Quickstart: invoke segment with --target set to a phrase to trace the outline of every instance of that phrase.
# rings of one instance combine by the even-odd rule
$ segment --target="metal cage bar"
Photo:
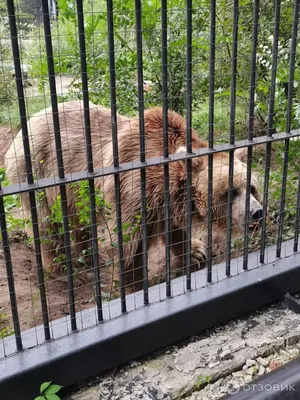
[[[78,24],[78,30],[80,51],[82,86],[84,111],[85,133],[87,157],[87,162],[88,172],[93,175],[94,172],[91,134],[90,117],[89,106],[88,83],[87,68],[86,55],[85,40],[84,17],[82,0],[76,0]],[[95,288],[95,299],[97,307],[97,318],[100,323],[103,319],[101,292],[101,288],[99,268],[98,243],[96,207],[95,186],[94,179],[89,179],[89,194],[90,202],[91,224],[92,261],[93,263],[94,280]]]
[[[141,16],[142,12],[141,5],[141,0],[135,0],[136,28],[137,65],[138,79],[138,91],[139,113],[139,122],[140,144],[140,162],[145,164],[145,156],[146,152],[145,145],[144,107],[144,90],[143,67],[143,55],[142,32],[142,21]],[[140,171],[141,189],[142,231],[143,276],[144,305],[149,304],[148,281],[148,268],[147,245],[147,210],[146,187],[146,169],[142,167]]]
[[[290,133],[291,129],[292,109],[292,105],[294,84],[295,62],[296,55],[297,37],[298,30],[299,12],[299,0],[294,0],[294,14],[293,19],[292,38],[290,48],[290,61],[289,70],[288,93],[288,98],[286,120],[286,133]],[[286,198],[286,191],[287,177],[289,158],[289,148],[290,140],[288,137],[285,141],[284,150],[284,155],[282,175],[281,199],[280,204],[279,220],[277,236],[277,257],[281,256],[282,239],[284,218],[284,213]]]
[[[237,56],[238,34],[239,0],[234,0],[233,7],[233,23],[232,46],[232,63],[231,86],[231,93],[230,116],[230,144],[234,146],[235,140],[235,125],[236,103],[236,90],[237,68]],[[233,186],[234,162],[234,150],[230,150],[229,155],[229,166],[228,189],[227,217],[226,236],[226,275],[229,276],[230,274],[231,262],[231,240],[232,218]]]
[[[168,36],[167,25],[167,0],[161,0],[161,20],[162,36],[161,40],[162,52],[162,89],[163,123],[163,156],[167,159],[169,158],[168,137],[168,63],[168,41],[167,34]],[[166,291],[167,297],[171,297],[171,274],[170,257],[171,235],[171,215],[170,204],[169,181],[169,166],[167,162],[164,166],[164,207],[165,239],[166,285]]]
[[[268,137],[272,138],[274,131],[273,122],[274,116],[275,92],[278,55],[279,28],[280,22],[280,16],[281,0],[275,0],[274,32],[273,42],[272,57],[272,74],[271,79],[270,98],[268,120],[268,132],[267,130]],[[263,208],[261,224],[261,236],[260,259],[260,263],[264,263],[265,258],[266,238],[266,227],[267,209],[268,203],[269,181],[270,164],[271,152],[271,141],[266,146],[266,159],[265,172],[264,183],[263,204]]]
[[[215,74],[215,51],[216,29],[216,0],[210,0],[210,45],[209,68],[209,132],[208,141],[210,150],[214,150],[214,96]],[[208,283],[212,282],[212,222],[213,214],[212,210],[213,182],[213,155],[211,152],[208,156],[208,189],[207,208],[208,224],[207,247],[207,279]]]
[[[107,0],[107,15],[108,33],[109,55],[110,81],[110,93],[111,109],[112,131],[113,153],[114,165],[115,169],[119,167],[118,144],[117,121],[116,94],[116,85],[115,62],[114,33],[113,10],[113,0]],[[124,314],[126,311],[126,301],[125,278],[124,272],[125,272],[124,262],[123,241],[122,218],[120,184],[120,176],[118,173],[114,175],[116,210],[116,220],[118,243],[119,274],[120,280],[121,309]]]
[[[8,286],[10,299],[10,303],[12,315],[14,330],[16,346],[17,350],[22,350],[23,346],[22,341],[20,326],[19,314],[18,311],[16,294],[14,280],[13,270],[12,266],[11,257],[7,227],[5,213],[4,202],[4,198],[0,195],[0,216],[1,232],[3,248]],[[0,184],[0,192],[1,194],[1,182]]]
[[[192,153],[192,113],[192,0],[187,0],[186,4],[187,22],[187,35],[186,76],[187,91],[186,96],[187,113],[186,120],[186,143],[187,153]],[[186,161],[187,178],[186,185],[187,186],[186,193],[187,198],[186,229],[186,250],[185,248],[186,266],[187,290],[191,290],[191,253],[192,221],[192,159]]]
[[[10,32],[14,63],[16,83],[17,89],[19,110],[22,134],[26,171],[27,182],[30,186],[34,182],[33,175],[27,121],[24,90],[23,85],[23,80],[21,68],[20,55],[18,39],[18,33],[16,23],[15,9],[13,1],[7,1],[9,20]],[[32,221],[32,225],[34,241],[36,264],[39,287],[41,305],[45,339],[50,341],[49,317],[47,303],[43,266],[41,254],[40,233],[39,235],[37,208],[35,194],[34,190],[28,193]]]
[[[257,48],[258,34],[259,12],[259,0],[255,0],[254,4],[253,17],[252,45],[251,63],[250,84],[249,116],[248,129],[248,141],[253,142],[254,120],[255,96],[256,80],[256,66]],[[249,231],[250,203],[251,185],[252,163],[253,147],[249,146],[247,150],[247,164],[246,187],[245,214],[244,241],[244,250],[243,269],[246,270],[248,269],[249,243]]]
[[[58,174],[59,178],[63,181],[65,177],[63,159],[62,148],[58,110],[58,105],[56,89],[55,74],[51,33],[51,27],[49,15],[48,0],[42,0],[42,5],[44,28],[44,32],[46,48],[49,81],[51,97],[52,112],[54,131]],[[69,219],[67,205],[67,197],[65,184],[60,184],[61,207],[63,219],[64,237],[64,246],[65,250],[68,285],[69,306],[71,318],[71,327],[72,331],[78,330],[77,329],[74,287],[73,276],[73,272],[70,235],[69,224]]]

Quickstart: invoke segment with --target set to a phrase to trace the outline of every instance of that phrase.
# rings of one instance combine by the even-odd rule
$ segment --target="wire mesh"
[[[229,4],[215,0],[199,5],[191,1],[129,2],[97,0],[90,2],[60,0],[57,4],[42,0],[42,14],[31,11],[26,17],[31,23],[24,22],[23,3],[8,1],[0,18],[0,54],[1,60],[0,103],[0,133],[7,129],[7,137],[3,133],[0,209],[3,258],[0,280],[8,291],[0,302],[0,358],[13,352],[13,340],[18,350],[61,336],[56,327],[61,326],[65,335],[176,295],[184,291],[196,290],[269,263],[298,251],[299,221],[299,123],[300,117],[298,75],[300,56],[296,51],[298,34],[299,0],[262,5],[256,0],[244,4],[235,0]]]

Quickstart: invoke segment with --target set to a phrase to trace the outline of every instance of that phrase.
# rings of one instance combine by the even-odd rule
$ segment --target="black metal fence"
[[[22,68],[21,43],[17,27],[14,1],[8,0],[7,7],[26,171],[26,182],[21,180],[1,187],[0,206],[1,231],[13,325],[13,335],[1,338],[0,361],[0,387],[13,398],[29,398],[35,391],[34,383],[40,383],[50,377],[58,383],[67,385],[199,331],[281,298],[285,293],[299,291],[300,263],[298,251],[300,195],[300,178],[294,199],[287,198],[288,162],[298,162],[289,158],[290,142],[300,136],[294,109],[296,58],[298,32],[299,0],[286,4],[293,10],[290,36],[286,40],[290,47],[286,68],[288,70],[285,107],[286,122],[284,132],[274,125],[279,113],[276,109],[280,27],[283,22],[280,0],[275,0],[273,18],[272,57],[267,112],[267,127],[264,135],[255,135],[256,113],[259,23],[260,11],[263,15],[265,5],[256,0],[240,7],[238,0],[229,5],[232,11],[231,46],[226,45],[231,57],[230,93],[228,97],[229,119],[229,140],[222,143],[215,138],[216,61],[218,57],[217,27],[217,5],[215,0],[203,5],[187,0],[184,11],[186,18],[184,41],[186,70],[184,90],[180,95],[186,98],[185,123],[185,137],[186,151],[170,152],[170,135],[178,132],[170,133],[168,114],[170,103],[168,93],[170,82],[168,68],[169,6],[166,0],[155,6],[161,22],[161,71],[155,71],[160,76],[162,113],[161,144],[154,157],[148,158],[147,137],[150,128],[145,124],[143,22],[143,4],[138,0],[134,2],[135,22],[138,120],[139,126],[139,158],[120,163],[120,142],[118,132],[118,69],[115,62],[114,5],[112,0],[107,0],[106,11],[110,95],[112,156],[110,164],[95,167],[92,142],[96,140],[91,129],[88,60],[84,14],[82,0],[76,0],[76,16],[82,90],[81,94],[86,160],[85,169],[66,170],[56,78],[57,73],[52,40],[54,28],[50,19],[47,0],[42,0],[44,37],[51,105],[55,156],[57,175],[40,177],[36,169],[36,155],[30,127]],[[7,223],[8,212],[5,206],[5,199],[16,194],[26,195],[29,200],[35,259],[32,265],[37,275],[42,321],[42,326],[33,324],[30,329],[22,330],[20,320],[25,319],[18,310],[20,299],[16,290],[11,250],[11,239]],[[63,242],[63,263],[67,280],[67,318],[51,318],[52,305],[48,298],[51,289],[42,255],[45,238],[41,227],[45,216],[39,215],[38,193],[56,187],[60,204]],[[68,207],[69,201],[67,197],[69,184],[81,181],[88,183],[88,208],[90,215],[88,246],[91,252],[91,265],[89,269],[93,274],[94,308],[81,309],[73,279],[81,272],[75,270],[72,249],[73,218]],[[195,47],[193,17],[199,7],[206,7],[210,16],[209,31],[208,89],[208,145],[193,146],[193,48]],[[101,283],[102,272],[108,265],[101,263],[101,241],[99,237],[98,192],[97,180],[104,182],[111,175],[114,179],[114,210],[118,273],[117,299],[106,301]],[[128,271],[124,249],[128,244],[123,208],[122,187],[128,183],[123,174],[137,170],[141,173],[136,184],[139,189],[140,214],[138,225],[141,257],[138,265],[131,266],[130,273],[134,274],[134,267],[142,271],[141,290],[127,295],[126,275]],[[246,7],[251,7],[253,17],[250,62],[247,135],[241,140],[236,140],[236,108],[240,99],[237,86],[239,51],[239,17]],[[173,170],[174,163],[184,163],[186,167],[184,183],[180,190],[182,198],[185,222],[182,233],[184,265],[179,268],[183,276],[172,278],[175,269],[172,265],[173,231],[181,227],[174,226],[173,193],[174,189]],[[201,223],[197,229],[205,231],[205,261],[200,270],[193,272],[195,265],[192,242],[197,234],[193,230],[193,216],[199,212],[199,207],[195,201],[194,170],[193,161],[207,158],[207,167],[198,173],[200,181],[205,175],[207,189],[201,194],[207,214],[199,216]],[[237,205],[234,201],[240,189],[236,187],[235,152],[246,148],[245,161],[246,165],[242,245],[238,257],[232,258],[232,234],[236,222],[233,217]],[[279,210],[276,214],[274,245],[269,246],[268,215],[270,174],[272,159],[272,145],[284,142],[281,172]],[[256,145],[265,146],[262,208],[257,208],[256,229],[259,225],[257,251],[249,251],[251,238],[249,225],[254,221],[251,211],[254,150]],[[157,204],[163,211],[163,231],[154,233],[147,197],[148,170],[154,167],[163,169],[163,204]],[[163,237],[165,251],[164,282],[154,286],[149,280],[148,273],[154,268],[152,259],[150,266],[147,255],[151,234]],[[222,153],[228,154],[226,178],[227,185],[223,194],[223,204],[218,204],[213,191],[217,191],[214,161]],[[224,221],[224,260],[214,260],[214,236],[217,218]],[[290,222],[294,227],[290,241],[284,235],[287,200],[293,202],[295,211]],[[71,362],[79,367],[75,370],[67,367]],[[221,215],[219,209],[226,202]],[[134,234],[129,240],[135,240]]]

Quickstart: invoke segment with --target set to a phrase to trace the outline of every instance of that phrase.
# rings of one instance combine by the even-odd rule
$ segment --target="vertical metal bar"
[[[0,184],[0,218],[2,241],[4,254],[6,267],[6,271],[7,277],[11,308],[14,330],[16,345],[17,350],[22,350],[23,347],[22,342],[20,327],[19,317],[18,312],[16,295],[11,257],[6,223],[4,203],[4,199],[2,193],[1,182]]]
[[[186,68],[187,94],[186,102],[187,106],[186,129],[186,133],[187,153],[192,153],[192,137],[191,133],[192,125],[192,0],[187,0],[186,8],[187,16],[187,70]],[[186,219],[187,217],[186,238],[186,264],[187,286],[187,290],[191,290],[191,236],[192,214],[192,159],[186,160],[187,166],[187,212]]]
[[[238,33],[238,24],[239,2],[238,0],[234,0],[233,7],[233,25],[232,48],[232,65],[231,88],[230,120],[230,144],[234,145],[235,141],[235,124],[236,102],[236,88],[237,66],[237,55]],[[229,167],[228,190],[227,218],[226,237],[226,275],[229,276],[230,275],[231,253],[231,240],[232,218],[232,205],[233,197],[232,193],[233,185],[234,161],[234,150],[229,150]]]
[[[294,242],[293,251],[296,252],[298,251],[299,236],[300,224],[300,175],[299,173],[298,182],[297,196],[296,215],[295,225]]]
[[[49,18],[48,0],[42,0],[42,8],[43,14],[44,30],[46,49],[50,90],[53,122],[54,130],[56,153],[59,179],[63,180],[65,178],[60,130],[56,89],[55,75],[52,44],[50,19]],[[64,184],[60,184],[61,207],[63,219],[64,239],[67,271],[68,277],[68,284],[69,306],[72,332],[77,329],[76,318],[75,301],[73,275],[72,260],[70,237],[68,213],[67,203],[66,188]]]
[[[162,38],[162,91],[163,113],[163,143],[164,149],[163,154],[164,158],[169,158],[168,139],[168,78],[167,39],[168,32],[167,31],[167,0],[161,0],[161,16]],[[164,166],[164,202],[165,212],[164,216],[165,226],[165,247],[166,269],[166,296],[171,297],[171,281],[170,258],[171,233],[170,230],[170,205],[169,182],[169,165],[167,162]]]
[[[111,109],[112,131],[113,151],[114,167],[119,167],[118,148],[117,123],[116,96],[116,86],[115,63],[114,34],[113,11],[113,0],[107,0],[107,13],[108,33],[109,55],[110,79],[110,93]],[[114,177],[115,190],[116,208],[116,219],[117,225],[119,269],[120,283],[121,305],[122,314],[126,312],[126,296],[125,287],[124,264],[123,244],[122,223],[121,209],[120,186],[120,178],[119,174],[115,174]]]
[[[34,182],[33,178],[30,148],[26,113],[25,98],[23,86],[23,80],[21,68],[19,45],[15,14],[14,2],[8,0],[7,2],[9,18],[10,31],[14,63],[17,89],[19,110],[20,119],[22,131],[23,145],[24,150],[27,181],[28,185]],[[35,195],[34,191],[30,191],[28,195],[30,204],[34,239],[36,263],[42,312],[45,340],[50,340],[49,317],[48,312],[44,278],[43,266],[42,262],[37,212]]]
[[[135,0],[136,28],[137,63],[138,83],[139,118],[140,148],[140,161],[145,164],[145,137],[144,114],[144,91],[143,68],[143,55],[142,36],[141,5],[141,0]],[[142,220],[142,243],[143,265],[143,281],[144,303],[145,305],[149,303],[148,284],[148,268],[147,245],[147,216],[146,177],[146,169],[142,167],[140,172],[141,176],[141,198]]]
[[[290,48],[290,60],[289,71],[288,94],[288,99],[286,121],[286,133],[290,134],[291,128],[292,109],[293,89],[294,83],[295,61],[296,54],[297,36],[298,27],[299,11],[299,0],[294,0],[294,12],[292,34],[292,38]],[[290,140],[286,138],[284,149],[284,156],[282,176],[281,199],[280,206],[279,221],[277,237],[276,256],[278,259],[281,255],[282,237],[283,232],[284,212],[286,196],[286,190],[287,176],[289,157],[289,144]]]
[[[268,119],[268,137],[271,138],[274,132],[273,124],[275,96],[276,80],[277,64],[278,52],[279,29],[280,19],[280,8],[281,4],[280,0],[275,0],[275,6],[274,29],[273,45],[272,54],[272,74],[271,78],[270,99]],[[264,263],[265,256],[266,238],[266,224],[267,208],[268,200],[269,178],[270,166],[271,146],[270,142],[266,144],[266,161],[264,183],[263,206],[262,220],[261,227],[261,238],[260,259],[260,263]]]
[[[259,0],[254,0],[253,24],[252,41],[251,69],[250,76],[250,89],[249,112],[248,137],[248,141],[253,141],[253,133],[255,98],[256,76],[256,63],[257,49],[258,31],[259,9]],[[249,251],[248,247],[249,243],[249,228],[250,206],[251,183],[252,165],[252,159],[253,147],[249,146],[247,152],[247,164],[246,187],[245,214],[244,241],[243,268],[244,270],[248,270],[248,257]]]
[[[92,149],[91,131],[89,105],[88,84],[85,41],[84,18],[82,0],[76,0],[77,7],[78,27],[80,51],[82,86],[84,110],[85,131],[87,158],[88,173],[94,173]],[[89,191],[91,214],[91,233],[92,255],[94,274],[94,280],[96,296],[97,317],[100,323],[103,319],[102,305],[101,296],[101,289],[99,267],[98,242],[97,235],[96,199],[95,198],[95,186],[94,179],[89,179]]]
[[[214,90],[215,68],[215,48],[216,26],[216,0],[210,0],[210,47],[209,70],[210,77],[209,78],[209,135],[208,139],[209,145],[209,149],[213,149],[214,137]],[[213,155],[209,153],[208,160],[208,202],[207,206],[208,222],[207,256],[207,280],[209,283],[212,282],[212,216],[212,206],[213,184]]]

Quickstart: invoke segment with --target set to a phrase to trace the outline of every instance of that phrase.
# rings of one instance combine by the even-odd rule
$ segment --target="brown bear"
[[[140,282],[142,278],[142,253],[140,216],[141,208],[140,169],[121,172],[121,168],[120,173],[120,183],[122,222],[126,224],[125,231],[130,240],[124,240],[124,261],[126,284]],[[158,257],[164,250],[164,178],[163,165],[146,167],[147,226],[149,257],[149,279],[154,280],[160,275],[164,275],[164,260]],[[59,104],[59,115],[61,139],[65,174],[87,170],[83,107],[81,100]],[[184,242],[186,227],[186,184],[187,174],[185,161],[174,161],[169,164],[169,177],[171,220],[171,237],[172,269],[183,267]],[[192,259],[194,264],[202,263],[206,259],[207,198],[208,156],[203,156],[192,159]],[[56,159],[52,110],[49,108],[31,117],[28,123],[31,150],[34,173],[38,179],[58,175]],[[95,186],[101,193],[109,209],[109,219],[102,213],[98,214],[98,223],[100,265],[109,266],[113,279],[118,279],[118,272],[115,267],[117,238],[114,175],[110,175],[95,179]],[[90,113],[93,159],[95,168],[113,166],[111,111],[103,107],[90,104]],[[56,233],[42,243],[43,264],[54,272],[60,272],[63,262],[58,261],[57,253],[63,246],[63,239],[54,223],[48,217],[59,193],[59,187],[55,186],[45,189],[45,196],[39,206],[39,212],[43,236],[49,236],[51,231]],[[226,225],[228,185],[229,158],[227,153],[216,153],[213,157],[213,204],[214,236],[219,235]],[[117,119],[119,164],[140,160],[139,117],[128,118],[118,114]],[[68,212],[73,234],[74,265],[81,273],[77,274],[79,282],[86,281],[91,271],[87,268],[83,270],[77,262],[78,256],[90,246],[85,228],[80,221],[76,201],[77,194],[73,185],[67,185]],[[144,115],[146,159],[163,156],[163,114],[161,108],[153,108],[146,111]],[[235,156],[233,203],[233,236],[242,230],[245,216],[246,166]],[[5,161],[7,176],[11,183],[25,182],[26,172],[22,136],[20,131],[6,154]],[[168,142],[170,154],[186,151],[186,123],[183,117],[172,111],[168,111]],[[261,208],[257,181],[253,176],[251,189],[250,216],[254,221],[260,218]],[[208,144],[200,140],[196,132],[192,129],[192,149],[206,148]],[[22,194],[22,201],[24,212],[30,215],[28,194]]]

